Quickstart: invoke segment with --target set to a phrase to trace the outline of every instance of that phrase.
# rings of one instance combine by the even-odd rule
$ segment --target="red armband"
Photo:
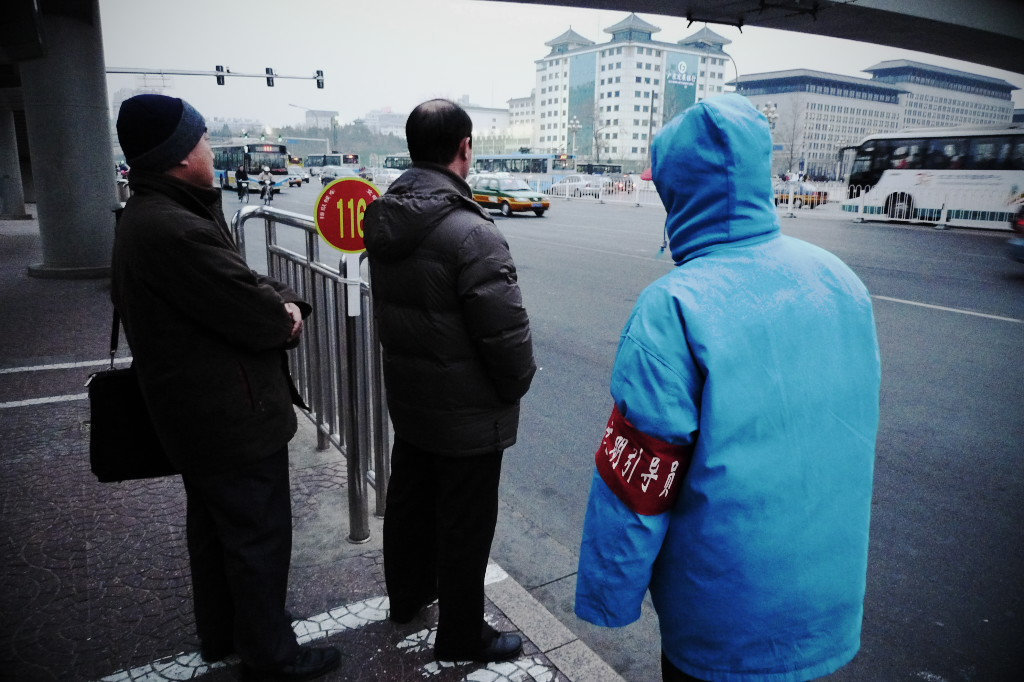
[[[682,480],[689,466],[692,455],[692,447],[672,444],[639,431],[614,407],[606,428],[605,435],[595,458],[598,471],[604,481],[620,500],[636,513],[644,515],[654,515],[662,513],[673,507],[682,485]]]

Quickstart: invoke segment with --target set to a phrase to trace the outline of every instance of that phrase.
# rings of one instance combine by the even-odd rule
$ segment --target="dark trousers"
[[[662,651],[661,659],[662,671],[662,678],[663,682],[703,682],[699,678],[695,678],[680,670],[672,664]]]
[[[192,576],[194,606],[198,636],[206,647],[237,652],[244,663],[256,668],[275,668],[292,660],[298,651],[298,644],[285,608],[292,539],[288,454],[286,446],[270,457],[218,474],[183,474],[187,503],[186,529]]]
[[[383,531],[384,566],[387,589],[393,613],[410,613],[436,594],[440,606],[435,650],[449,657],[471,656],[483,644],[484,577],[497,517],[498,491],[502,453],[463,457],[445,456],[422,450],[396,437],[392,453],[392,466]]]

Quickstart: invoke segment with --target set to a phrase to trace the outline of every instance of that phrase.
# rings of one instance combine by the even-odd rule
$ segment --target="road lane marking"
[[[84,400],[88,398],[88,393],[75,394],[47,397],[0,403],[0,409],[5,409],[29,406],[47,404]]]
[[[59,370],[109,365],[111,360],[105,359],[103,360],[61,363],[31,366],[0,368],[0,375],[5,374],[11,374],[23,372]],[[116,358],[114,364],[120,364],[131,362],[132,357]]]
[[[1024,319],[1015,318],[982,313],[965,309],[955,308],[884,296],[874,295],[871,298],[892,302],[938,310],[974,316],[1001,321],[1020,324],[1024,324]]]

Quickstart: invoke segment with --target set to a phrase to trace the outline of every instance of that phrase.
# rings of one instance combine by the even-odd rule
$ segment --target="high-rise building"
[[[384,135],[391,134],[404,138],[405,136],[405,124],[409,113],[401,113],[393,111],[389,108],[370,111],[365,115],[361,119],[370,130],[376,133]]]
[[[893,60],[880,63],[864,70],[877,81],[891,84],[901,89],[902,127],[983,126],[1006,125],[1012,120],[1013,108],[1011,93],[1016,87],[1003,80],[908,60]]]
[[[802,69],[744,75],[735,80],[736,91],[746,96],[770,118],[775,146],[773,168],[776,172],[803,171],[814,177],[834,177],[838,170],[838,154],[843,147],[856,144],[868,134],[916,128],[950,126],[1004,126],[1010,124],[1013,112],[1011,93],[1016,87],[1002,80],[906,60],[895,60],[881,63],[864,70],[874,77],[867,79]]]
[[[532,147],[535,152],[567,153],[596,162],[613,159],[636,169],[645,164],[649,154],[649,142],[665,121],[695,102],[725,90],[727,62],[732,59],[722,49],[730,41],[706,28],[675,43],[654,40],[652,35],[662,29],[631,13],[624,20],[604,30],[612,36],[607,43],[597,44],[570,29],[545,44],[552,49],[544,58],[537,60],[533,107],[534,113]]]
[[[533,133],[535,118],[535,93],[531,92],[530,96],[508,99],[509,119],[509,143],[506,147],[506,151],[517,151],[523,148],[530,148],[533,143]]]

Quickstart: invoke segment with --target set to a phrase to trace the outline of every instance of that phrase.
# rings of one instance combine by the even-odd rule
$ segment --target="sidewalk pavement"
[[[194,628],[184,527],[184,494],[178,477],[109,484],[97,483],[88,466],[88,405],[83,384],[89,373],[105,367],[110,317],[109,280],[44,280],[28,278],[27,267],[42,260],[36,220],[0,221],[0,463],[0,680],[206,680],[216,682],[238,679],[237,658],[209,666],[200,660]],[[300,415],[299,432],[291,445],[294,544],[288,603],[301,642],[316,641],[340,647],[342,666],[322,680],[614,681],[622,679],[499,566],[492,563],[488,572],[486,619],[499,630],[521,632],[525,650],[518,660],[495,664],[437,664],[432,656],[436,603],[409,625],[396,626],[386,619],[388,604],[383,580],[380,519],[371,518],[369,543],[348,543],[346,464],[338,450],[317,451],[314,426]]]

